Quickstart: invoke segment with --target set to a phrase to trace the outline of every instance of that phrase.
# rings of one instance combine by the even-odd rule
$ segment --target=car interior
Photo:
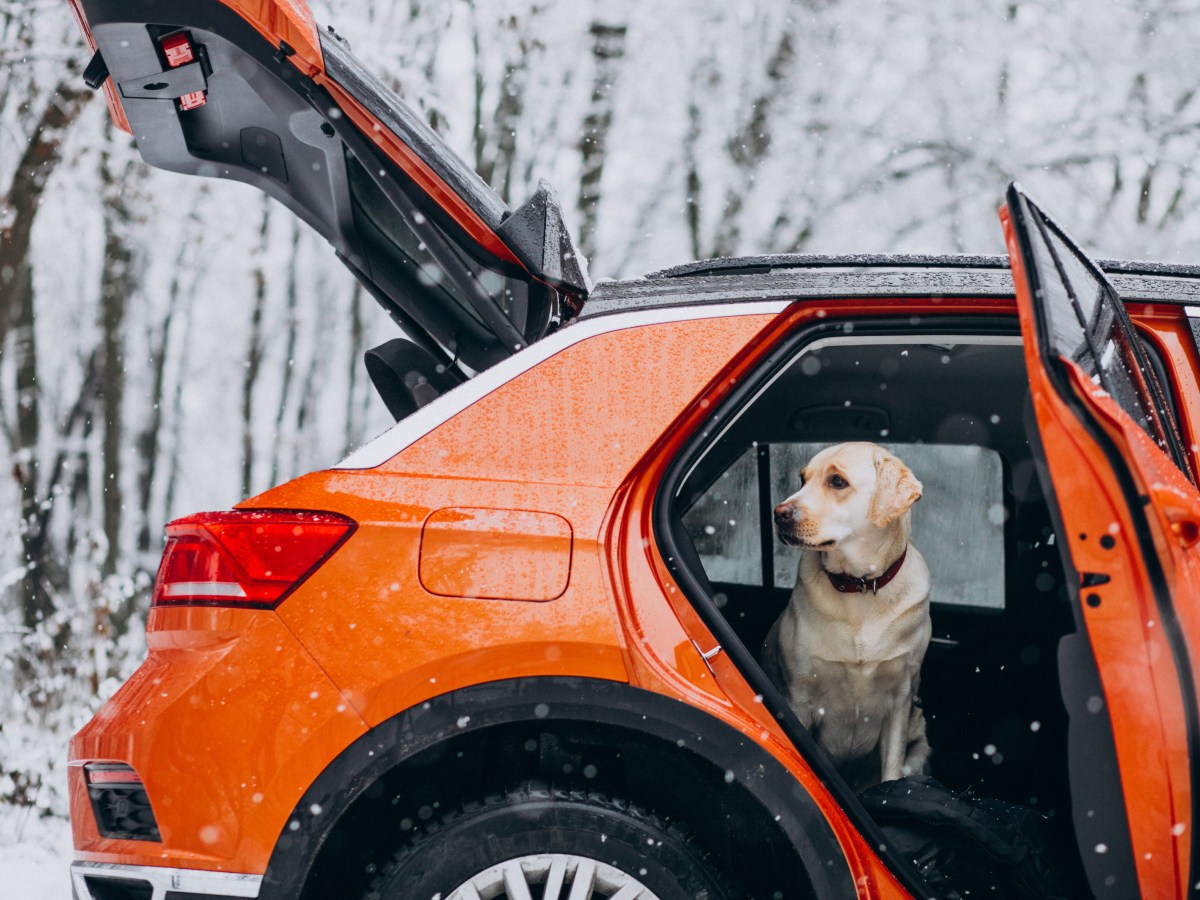
[[[1067,714],[1059,691],[1058,640],[1076,628],[1048,507],[1035,468],[1024,417],[1028,383],[1016,320],[976,318],[933,329],[926,323],[903,330],[881,325],[875,334],[866,323],[808,340],[752,378],[720,431],[711,432],[670,485],[671,531],[680,557],[708,592],[746,649],[757,658],[768,629],[788,603],[800,553],[780,542],[774,533],[772,508],[800,488],[799,470],[819,448],[844,441],[873,441],[897,453],[924,484],[923,498],[914,506],[912,541],[930,564],[933,637],[924,661],[919,693],[928,723],[932,776],[951,789],[1034,808],[1049,817],[1065,846],[1075,846],[1068,777]]]

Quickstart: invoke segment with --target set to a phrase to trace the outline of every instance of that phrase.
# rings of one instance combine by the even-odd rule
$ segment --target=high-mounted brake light
[[[160,46],[169,68],[176,68],[194,62],[198,56],[187,32],[176,32],[161,39]],[[202,90],[190,92],[179,97],[177,101],[180,110],[185,111],[197,108],[204,105],[207,101],[206,92]]]
[[[171,522],[166,528],[168,540],[158,572],[151,606],[225,606],[268,609],[277,605],[326,561],[357,527],[351,519],[334,513],[263,510],[237,510],[225,512],[204,513]]]

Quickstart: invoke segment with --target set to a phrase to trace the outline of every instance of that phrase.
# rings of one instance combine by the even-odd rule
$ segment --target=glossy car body
[[[1193,657],[1200,644],[1193,548],[1200,536],[1200,500],[1186,472],[1200,469],[1200,360],[1197,355],[1199,270],[1115,263],[1104,266],[1154,364],[1182,439],[1174,460],[1106,392],[1047,324],[1055,260],[1072,252],[1036,207],[1014,189],[1006,219],[1013,268],[1005,258],[766,258],[701,262],[632,282],[587,283],[545,197],[515,213],[496,208],[458,169],[364,101],[369,86],[325,71],[337,48],[294,3],[122,4],[81,0],[76,4],[112,74],[105,83],[117,120],[134,122],[146,158],[169,168],[213,174],[172,143],[197,110],[173,105],[199,83],[175,83],[170,98],[134,97],[142,71],[116,49],[124,34],[160,41],[182,29],[215,60],[203,83],[210,105],[221,102],[221,39],[252,54],[313,111],[332,101],[342,115],[289,128],[308,147],[347,120],[366,133],[381,125],[381,150],[404,190],[415,191],[465,257],[531,286],[525,314],[478,301],[459,384],[422,406],[342,462],[247,499],[238,509],[337,513],[354,528],[279,601],[262,607],[167,601],[161,590],[147,620],[149,658],[72,742],[70,773],[78,897],[360,896],[414,826],[514,784],[544,780],[618,797],[685,827],[713,864],[756,896],[920,896],[920,876],[896,854],[753,661],[763,624],[782,607],[768,527],[760,529],[762,583],[721,581],[684,517],[742,462],[759,467],[755,502],[769,509],[771,446],[788,441],[854,439],[871,430],[908,443],[982,447],[996,456],[1005,579],[999,608],[936,605],[925,702],[942,717],[933,746],[959,784],[1003,770],[994,748],[982,761],[965,735],[1022,731],[1023,763],[982,783],[1015,799],[1030,779],[1054,793],[1088,885],[1116,896],[1185,896],[1194,884],[1193,787],[1199,755]],[[294,184],[280,167],[294,153],[287,134],[266,166],[218,173],[257,183],[317,226],[433,358],[467,327],[441,311],[397,300],[360,220],[320,216],[322,183]],[[154,830],[125,833],[99,826],[103,771],[130,774],[153,811]],[[851,377],[865,359],[878,360],[891,392]],[[810,385],[814,403],[776,410],[795,385]],[[336,132],[350,158],[370,152],[353,133]],[[1045,609],[1028,605],[1042,575],[1052,578]],[[974,692],[958,695],[960,684],[993,662]],[[960,386],[939,381],[939,364],[959,373]],[[1075,285],[1096,274],[1077,262]],[[246,164],[265,159],[242,145]]]

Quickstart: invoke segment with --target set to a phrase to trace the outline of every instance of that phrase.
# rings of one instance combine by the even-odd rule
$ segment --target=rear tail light
[[[168,539],[158,573],[151,606],[223,606],[272,609],[319,568],[351,534],[356,526],[352,520],[334,513],[263,510],[239,510],[224,512],[204,513],[171,522],[166,529]]]
[[[107,839],[161,841],[155,817],[141,778],[130,765],[117,762],[97,762],[84,765],[84,774],[99,834]]]
[[[198,54],[187,32],[176,32],[162,38],[159,42],[160,47],[168,67],[175,68],[197,61]],[[198,90],[180,96],[177,101],[180,110],[185,111],[197,108],[204,105],[207,101],[206,91]]]

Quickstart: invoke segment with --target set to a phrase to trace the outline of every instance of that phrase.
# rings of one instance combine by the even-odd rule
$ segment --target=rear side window
[[[422,241],[410,228],[396,209],[383,195],[358,160],[347,154],[347,167],[351,195],[359,212],[388,244],[395,275],[405,277],[415,289],[427,294],[433,303],[448,302],[481,329],[486,329],[486,324],[453,281],[434,260]],[[518,320],[518,325],[524,325],[526,284],[521,280],[507,278],[498,272],[464,259],[464,264],[472,270],[487,293],[509,317]],[[382,260],[375,258],[376,265],[382,264]]]
[[[1004,507],[1004,470],[999,452],[979,446],[880,442],[906,462],[924,486],[923,499],[913,507],[913,540],[934,573],[931,603],[998,610],[1003,609],[1005,593]],[[777,540],[771,521],[772,507],[799,489],[798,472],[809,459],[831,442],[789,442],[758,445],[746,449],[696,500],[682,518],[711,582],[751,586],[758,585],[789,589],[794,586],[801,551]],[[764,546],[764,531],[770,540]]]

